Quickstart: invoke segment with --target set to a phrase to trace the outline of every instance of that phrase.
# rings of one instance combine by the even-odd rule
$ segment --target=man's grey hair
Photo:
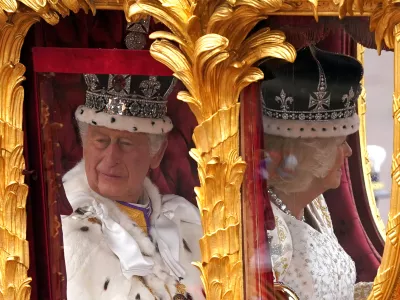
[[[283,158],[281,162],[283,164],[285,156],[292,155],[296,158],[297,164],[290,176],[281,176],[277,174],[268,178],[268,184],[276,190],[289,194],[304,191],[308,189],[315,178],[322,178],[326,177],[335,163],[337,152],[337,148],[344,137],[326,138],[288,138],[265,134],[265,149],[267,153],[279,153]],[[268,173],[272,171],[267,168]]]
[[[163,144],[167,139],[167,134],[163,133],[165,134],[147,134],[149,141],[150,151],[150,155],[152,156],[156,154],[160,149]],[[79,132],[83,146],[84,146],[89,124],[84,122],[78,121],[77,121]]]

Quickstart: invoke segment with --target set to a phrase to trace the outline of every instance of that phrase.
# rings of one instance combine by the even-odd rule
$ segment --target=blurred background
[[[376,188],[375,193],[378,207],[385,226],[387,222],[390,201],[391,179],[391,159],[393,148],[393,132],[392,109],[392,102],[394,75],[393,67],[394,53],[392,52],[382,51],[380,57],[375,49],[365,49],[364,56],[364,74],[366,94],[366,116],[367,138],[368,150],[373,172],[372,176]]]

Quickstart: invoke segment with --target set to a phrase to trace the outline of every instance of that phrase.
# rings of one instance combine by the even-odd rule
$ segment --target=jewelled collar
[[[283,212],[289,216],[297,220],[297,219],[287,207],[283,202],[281,199],[279,199],[277,195],[269,188],[268,191],[269,197],[270,195],[270,200]],[[305,222],[305,218],[303,214],[301,221]]]

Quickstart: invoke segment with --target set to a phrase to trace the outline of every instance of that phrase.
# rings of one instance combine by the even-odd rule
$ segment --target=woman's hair
[[[167,138],[167,134],[163,133],[165,134],[147,134],[149,141],[150,151],[150,155],[152,156],[156,154],[160,149],[163,143]],[[84,122],[79,121],[77,120],[80,136],[82,143],[83,144],[84,144],[88,129],[89,124]]]
[[[337,148],[344,137],[332,138],[288,138],[266,134],[265,133],[264,140],[266,154],[271,158],[272,162],[267,165],[267,171],[269,175],[267,183],[275,189],[287,194],[304,191],[308,189],[312,182],[316,178],[323,178],[327,176],[336,159]],[[277,172],[277,169],[285,169],[285,165],[289,161],[293,162],[291,172]]]

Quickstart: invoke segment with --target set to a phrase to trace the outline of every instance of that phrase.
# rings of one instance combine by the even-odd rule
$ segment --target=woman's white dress
[[[311,225],[296,219],[286,214],[273,204],[272,205],[276,223],[276,228],[268,233],[275,280],[282,282],[295,291],[301,300],[348,300],[353,299],[358,300],[367,299],[373,283],[356,283],[356,271],[354,262],[340,245],[334,233],[330,215],[324,199],[321,195],[307,207],[305,212]]]

